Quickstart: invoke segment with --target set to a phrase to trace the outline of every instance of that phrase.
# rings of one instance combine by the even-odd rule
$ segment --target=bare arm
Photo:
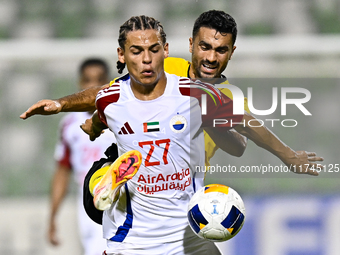
[[[50,199],[50,204],[51,202],[50,209],[49,221],[48,238],[49,242],[53,245],[59,245],[60,243],[57,236],[56,217],[59,210],[61,204],[67,192],[70,180],[71,170],[67,167],[59,165],[56,169],[52,182],[51,192]]]
[[[204,129],[209,135],[218,147],[220,148],[227,153],[233,156],[240,157],[242,156],[246,148],[247,144],[247,138],[242,135],[236,131],[232,129],[226,132],[224,128],[220,128],[216,127],[214,128],[210,127],[208,128],[204,128]]]
[[[277,136],[264,126],[261,126],[261,123],[257,122],[250,114],[246,113],[244,116],[245,123],[252,119],[251,123],[254,125],[251,127],[247,125],[240,124],[234,127],[236,131],[252,140],[257,145],[265,149],[270,152],[276,156],[284,163],[289,167],[296,166],[295,169],[291,168],[292,171],[297,170],[296,173],[302,173],[312,175],[318,175],[317,171],[314,171],[313,168],[317,169],[318,165],[314,161],[323,161],[323,157],[319,157],[313,152],[299,151],[295,151],[281,141]],[[260,126],[258,127],[254,127],[255,126]],[[302,171],[298,170],[302,169]]]
[[[83,111],[95,111],[95,102],[96,96],[99,90],[103,88],[109,87],[109,84],[105,84],[107,85],[93,87],[86,89],[68,96],[63,97],[55,100],[46,99],[39,101],[31,106],[30,108],[20,115],[20,119],[26,119],[32,116],[37,114],[42,115],[49,115],[56,114],[60,112]]]

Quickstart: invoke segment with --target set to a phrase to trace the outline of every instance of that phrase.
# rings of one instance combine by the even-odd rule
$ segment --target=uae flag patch
[[[160,131],[160,127],[159,122],[146,122],[148,123],[143,123],[143,127],[144,133],[149,132],[155,132]]]

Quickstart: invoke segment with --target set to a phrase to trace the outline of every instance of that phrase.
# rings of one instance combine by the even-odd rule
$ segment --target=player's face
[[[233,46],[232,38],[232,34],[227,34],[223,35],[216,31],[216,30],[204,27],[201,27],[198,33],[194,39],[190,37],[190,51],[192,54],[192,65],[189,72],[191,78],[220,78],[222,72],[226,69],[228,62],[231,58],[236,46]]]
[[[145,30],[137,30],[128,32],[126,41],[123,49],[118,47],[118,57],[120,62],[125,63],[129,72],[132,81],[144,86],[157,84],[161,77],[164,76],[164,60],[168,55],[168,44],[163,45],[159,32],[153,29],[149,29]]]
[[[82,90],[91,87],[104,85],[104,84],[108,83],[108,78],[107,74],[102,66],[98,65],[89,65],[84,68],[82,74],[80,78],[80,89]]]

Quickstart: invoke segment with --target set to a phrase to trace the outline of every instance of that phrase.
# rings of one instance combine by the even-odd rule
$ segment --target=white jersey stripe
[[[97,100],[105,96],[109,96],[111,95],[118,94],[120,93],[120,89],[116,89],[116,88],[113,90],[104,90],[104,92],[102,91],[100,91],[97,95],[96,101]]]

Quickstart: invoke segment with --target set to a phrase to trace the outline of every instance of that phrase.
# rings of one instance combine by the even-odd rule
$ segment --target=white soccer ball
[[[245,207],[241,197],[237,192],[228,186],[217,184],[212,184],[204,187],[197,191],[190,200],[188,210],[188,218],[189,224],[193,231],[201,238],[207,239],[218,242],[229,240],[237,234],[243,226],[245,218]]]

